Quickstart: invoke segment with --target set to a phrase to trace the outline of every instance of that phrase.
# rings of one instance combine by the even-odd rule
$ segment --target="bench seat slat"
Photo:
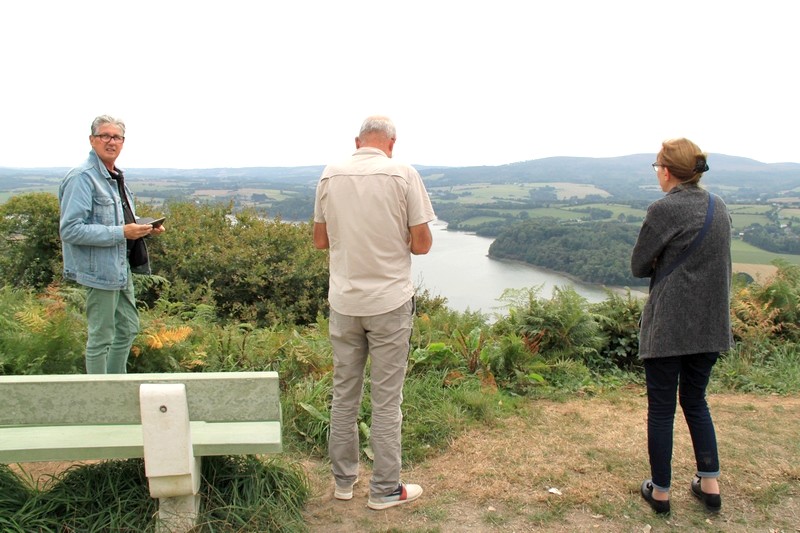
[[[143,458],[142,425],[81,425],[76,426],[54,426],[0,427],[0,463],[48,461],[75,461],[99,459]],[[211,423],[200,421],[191,421],[193,452],[195,456],[277,453],[282,451],[281,427],[279,421],[243,422],[225,422]]]

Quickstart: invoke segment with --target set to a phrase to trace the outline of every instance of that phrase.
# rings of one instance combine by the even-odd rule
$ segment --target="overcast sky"
[[[117,164],[123,168],[160,167],[186,168],[320,165],[349,156],[361,122],[369,113],[392,116],[399,132],[394,157],[414,164],[459,166],[503,164],[552,156],[608,157],[657,152],[663,139],[686,136],[706,151],[748,157],[764,162],[800,162],[800,84],[798,80],[798,3],[794,0],[549,0],[419,0],[385,1],[317,0],[311,1],[173,0],[100,1],[22,0],[0,3],[0,166],[74,166],[89,153],[89,124],[97,114],[112,114],[127,122],[126,144]]]

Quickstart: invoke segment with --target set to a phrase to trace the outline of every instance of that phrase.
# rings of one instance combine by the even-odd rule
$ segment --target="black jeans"
[[[720,353],[714,352],[659,358],[644,359],[648,400],[648,450],[651,468],[652,482],[655,487],[662,490],[669,489],[671,482],[671,465],[673,445],[673,431],[676,408],[676,391],[688,426],[693,445],[698,475],[702,477],[719,477],[719,459],[715,431],[705,395],[711,371]]]

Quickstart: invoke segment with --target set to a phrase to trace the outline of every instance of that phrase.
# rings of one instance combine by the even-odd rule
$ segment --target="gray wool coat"
[[[731,348],[733,342],[730,323],[731,256],[730,252],[731,220],[727,207],[719,197],[715,195],[715,211],[710,227],[701,243],[682,264],[654,286],[651,281],[650,293],[643,310],[640,330],[639,357],[643,359],[709,352],[724,352]],[[679,185],[649,207],[631,257],[631,269],[634,276],[654,278],[661,269],[667,268],[694,239],[704,225],[708,204],[709,192],[697,186]]]

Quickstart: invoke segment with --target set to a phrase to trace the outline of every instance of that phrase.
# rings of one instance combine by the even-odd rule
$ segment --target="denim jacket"
[[[68,172],[59,187],[60,225],[64,265],[64,277],[85,286],[109,290],[120,290],[125,288],[128,282],[129,269],[127,243],[123,230],[124,222],[123,208],[117,185],[93,149],[84,163]],[[142,273],[150,273],[149,262],[133,270]],[[135,216],[134,197],[125,185],[125,189]]]

